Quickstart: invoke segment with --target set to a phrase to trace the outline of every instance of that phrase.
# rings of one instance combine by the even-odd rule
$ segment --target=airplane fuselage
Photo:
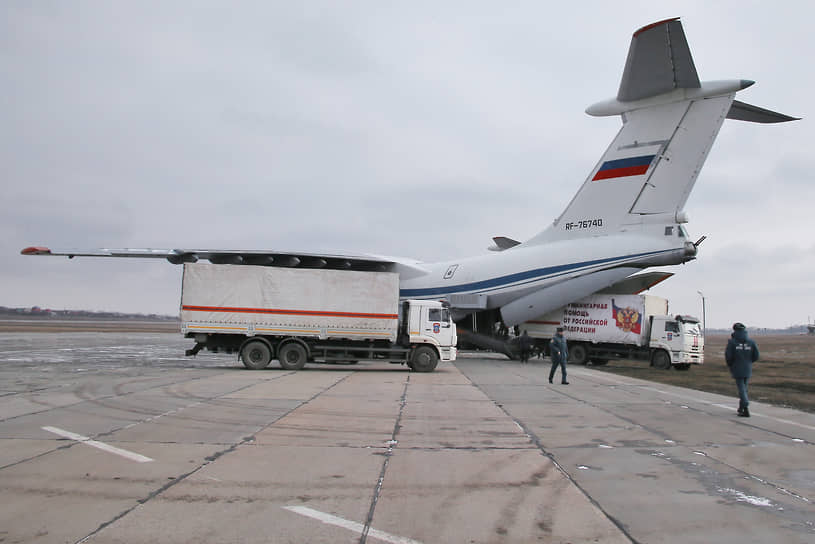
[[[590,293],[614,283],[645,267],[651,266],[680,264],[694,258],[695,250],[684,237],[676,234],[677,229],[670,235],[634,234],[628,233],[558,241],[541,245],[521,245],[502,252],[423,265],[427,273],[419,276],[404,275],[400,283],[400,296],[404,298],[425,299],[445,299],[459,311],[500,308],[540,291],[558,285],[570,284],[570,298],[575,296],[573,289]],[[538,302],[529,318],[545,313],[544,307]],[[594,277],[594,281],[585,281],[588,276]],[[581,280],[586,288],[580,289]]]

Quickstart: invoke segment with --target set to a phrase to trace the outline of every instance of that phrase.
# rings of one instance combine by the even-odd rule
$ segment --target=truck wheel
[[[431,372],[436,368],[438,361],[438,356],[435,350],[428,346],[420,346],[413,352],[411,360],[413,370],[419,372]]]
[[[653,354],[652,361],[652,366],[659,369],[665,370],[669,370],[671,367],[671,362],[670,357],[667,352],[663,350],[659,350]]]
[[[241,350],[241,358],[245,367],[251,370],[259,370],[264,368],[268,365],[272,358],[272,351],[268,344],[261,340],[252,340],[245,343]]]
[[[301,344],[294,342],[286,344],[280,348],[278,357],[281,367],[286,370],[300,370],[306,365],[307,355],[305,348]]]
[[[589,359],[588,355],[588,351],[584,345],[580,344],[576,344],[569,347],[570,362],[580,365],[586,365]]]

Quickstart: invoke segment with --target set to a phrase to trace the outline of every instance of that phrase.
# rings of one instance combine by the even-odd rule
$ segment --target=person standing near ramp
[[[725,360],[736,383],[740,401],[737,413],[741,417],[750,417],[748,393],[748,382],[752,374],[752,364],[759,359],[759,351],[755,342],[748,337],[745,325],[737,322],[733,326],[733,332],[728,342],[725,353]]]
[[[519,339],[520,357],[521,363],[528,363],[530,352],[533,345],[533,340],[528,334],[525,329]]]
[[[552,360],[552,364],[549,376],[549,384],[553,383],[553,378],[558,365],[561,368],[562,384],[568,384],[566,369],[566,364],[568,357],[568,348],[567,343],[563,335],[563,327],[558,327],[555,335],[550,342],[550,352]]]

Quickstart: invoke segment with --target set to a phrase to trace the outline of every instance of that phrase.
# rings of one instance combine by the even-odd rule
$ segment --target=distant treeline
[[[754,327],[748,327],[749,334],[753,335],[772,334],[770,335],[789,334],[805,334],[809,333],[807,325],[796,325],[781,329]],[[707,328],[707,335],[731,334],[733,331],[729,329]]]
[[[36,306],[24,308],[11,308],[0,305],[0,318],[25,318],[48,319],[103,319],[165,321],[174,321],[178,320],[178,316],[171,316],[155,314],[141,314],[114,312],[101,312],[81,310],[55,310]]]

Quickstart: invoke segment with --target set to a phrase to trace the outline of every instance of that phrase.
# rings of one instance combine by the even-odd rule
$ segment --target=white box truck
[[[647,360],[656,368],[687,370],[691,364],[703,364],[704,337],[698,319],[690,316],[668,315],[668,300],[650,295],[632,295],[596,294],[582,299],[533,320],[523,323],[520,328],[536,339],[537,345],[548,347],[548,341],[555,334],[557,327],[562,327],[569,347],[570,362],[585,364],[590,361],[596,365],[602,365],[613,359],[628,359]]]
[[[439,360],[452,362],[456,357],[456,329],[447,307],[438,301],[407,300],[400,303],[398,274],[390,272],[368,272],[341,270],[189,263],[184,265],[180,313],[182,333],[197,343],[186,355],[196,355],[201,349],[237,353],[247,368],[255,370],[265,368],[274,358],[278,359],[282,368],[289,370],[301,369],[307,362],[348,363],[373,359],[406,365],[414,371],[429,372],[435,369]]]

